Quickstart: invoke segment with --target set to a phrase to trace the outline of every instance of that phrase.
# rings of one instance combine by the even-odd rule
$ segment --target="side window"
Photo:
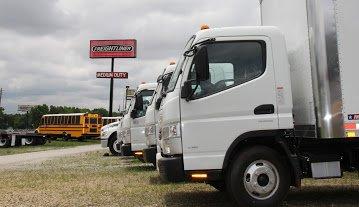
[[[144,110],[137,110],[136,113],[136,118],[145,116],[146,111],[148,107],[150,104],[151,99],[154,92],[154,90],[143,90],[145,91],[141,91],[137,96],[141,96],[142,97],[143,109]]]
[[[260,76],[264,73],[266,66],[266,60],[265,41],[239,41],[237,42],[219,42],[207,45],[208,56],[210,77],[205,81],[201,81],[197,88],[195,85],[191,88],[196,89],[193,95],[193,99],[204,97],[227,89],[244,83],[254,79]],[[196,77],[195,65],[192,64],[188,79],[195,79]]]

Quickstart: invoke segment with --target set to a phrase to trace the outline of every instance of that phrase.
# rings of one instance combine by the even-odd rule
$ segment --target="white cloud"
[[[110,71],[110,59],[89,59],[88,55],[90,39],[134,38],[138,40],[138,59],[116,59],[115,71],[129,71],[129,80],[115,80],[114,103],[115,110],[122,101],[124,86],[129,85],[134,87],[142,81],[153,82],[167,64],[178,57],[187,39],[198,30],[201,24],[206,23],[213,27],[249,25],[259,25],[258,1],[252,0],[231,0],[220,2],[215,0],[201,1],[185,0],[179,1],[157,0],[128,1],[120,0],[37,0],[33,1],[21,0],[2,0],[0,4],[0,68],[0,85],[5,91],[2,103],[7,112],[15,112],[18,104],[43,104],[66,105],[94,108],[99,107],[108,108],[109,80],[95,78],[95,71]]]

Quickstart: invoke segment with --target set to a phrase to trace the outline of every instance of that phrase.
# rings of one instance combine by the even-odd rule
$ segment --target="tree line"
[[[92,110],[85,108],[81,108],[65,106],[56,106],[43,104],[43,105],[34,106],[28,113],[5,114],[4,109],[0,107],[0,129],[6,129],[10,128],[17,129],[34,129],[38,127],[40,123],[42,116],[46,114],[57,114],[80,113],[96,113],[102,116],[108,116],[108,111],[103,108],[96,108]],[[113,116],[119,116],[119,113],[113,113]]]

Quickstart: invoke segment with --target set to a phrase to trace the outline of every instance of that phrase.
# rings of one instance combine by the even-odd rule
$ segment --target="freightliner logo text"
[[[102,46],[93,46],[92,49],[93,52],[129,52],[133,50],[133,46],[127,45],[106,45]]]

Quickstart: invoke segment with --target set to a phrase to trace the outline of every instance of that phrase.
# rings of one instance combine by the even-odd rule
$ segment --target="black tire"
[[[112,155],[117,156],[121,156],[121,151],[117,149],[116,144],[115,144],[117,140],[117,136],[116,133],[113,133],[109,138],[108,142],[108,146],[110,151]]]
[[[284,199],[289,191],[290,183],[290,174],[287,163],[275,150],[265,146],[255,146],[246,149],[237,155],[230,166],[226,176],[227,191],[228,191],[238,205],[243,206],[254,206],[259,207],[278,206]],[[263,189],[261,187],[268,189],[268,192],[258,192]],[[262,169],[267,169],[268,171],[263,172]]]
[[[226,186],[224,181],[216,181],[214,182],[208,182],[208,184],[215,188],[217,190],[221,192],[226,192]]]
[[[32,137],[27,137],[29,138],[25,138],[25,145],[32,145],[32,146],[37,144],[36,139],[35,139]]]
[[[0,148],[4,148],[9,147],[11,143],[10,139],[2,138],[0,138]]]

